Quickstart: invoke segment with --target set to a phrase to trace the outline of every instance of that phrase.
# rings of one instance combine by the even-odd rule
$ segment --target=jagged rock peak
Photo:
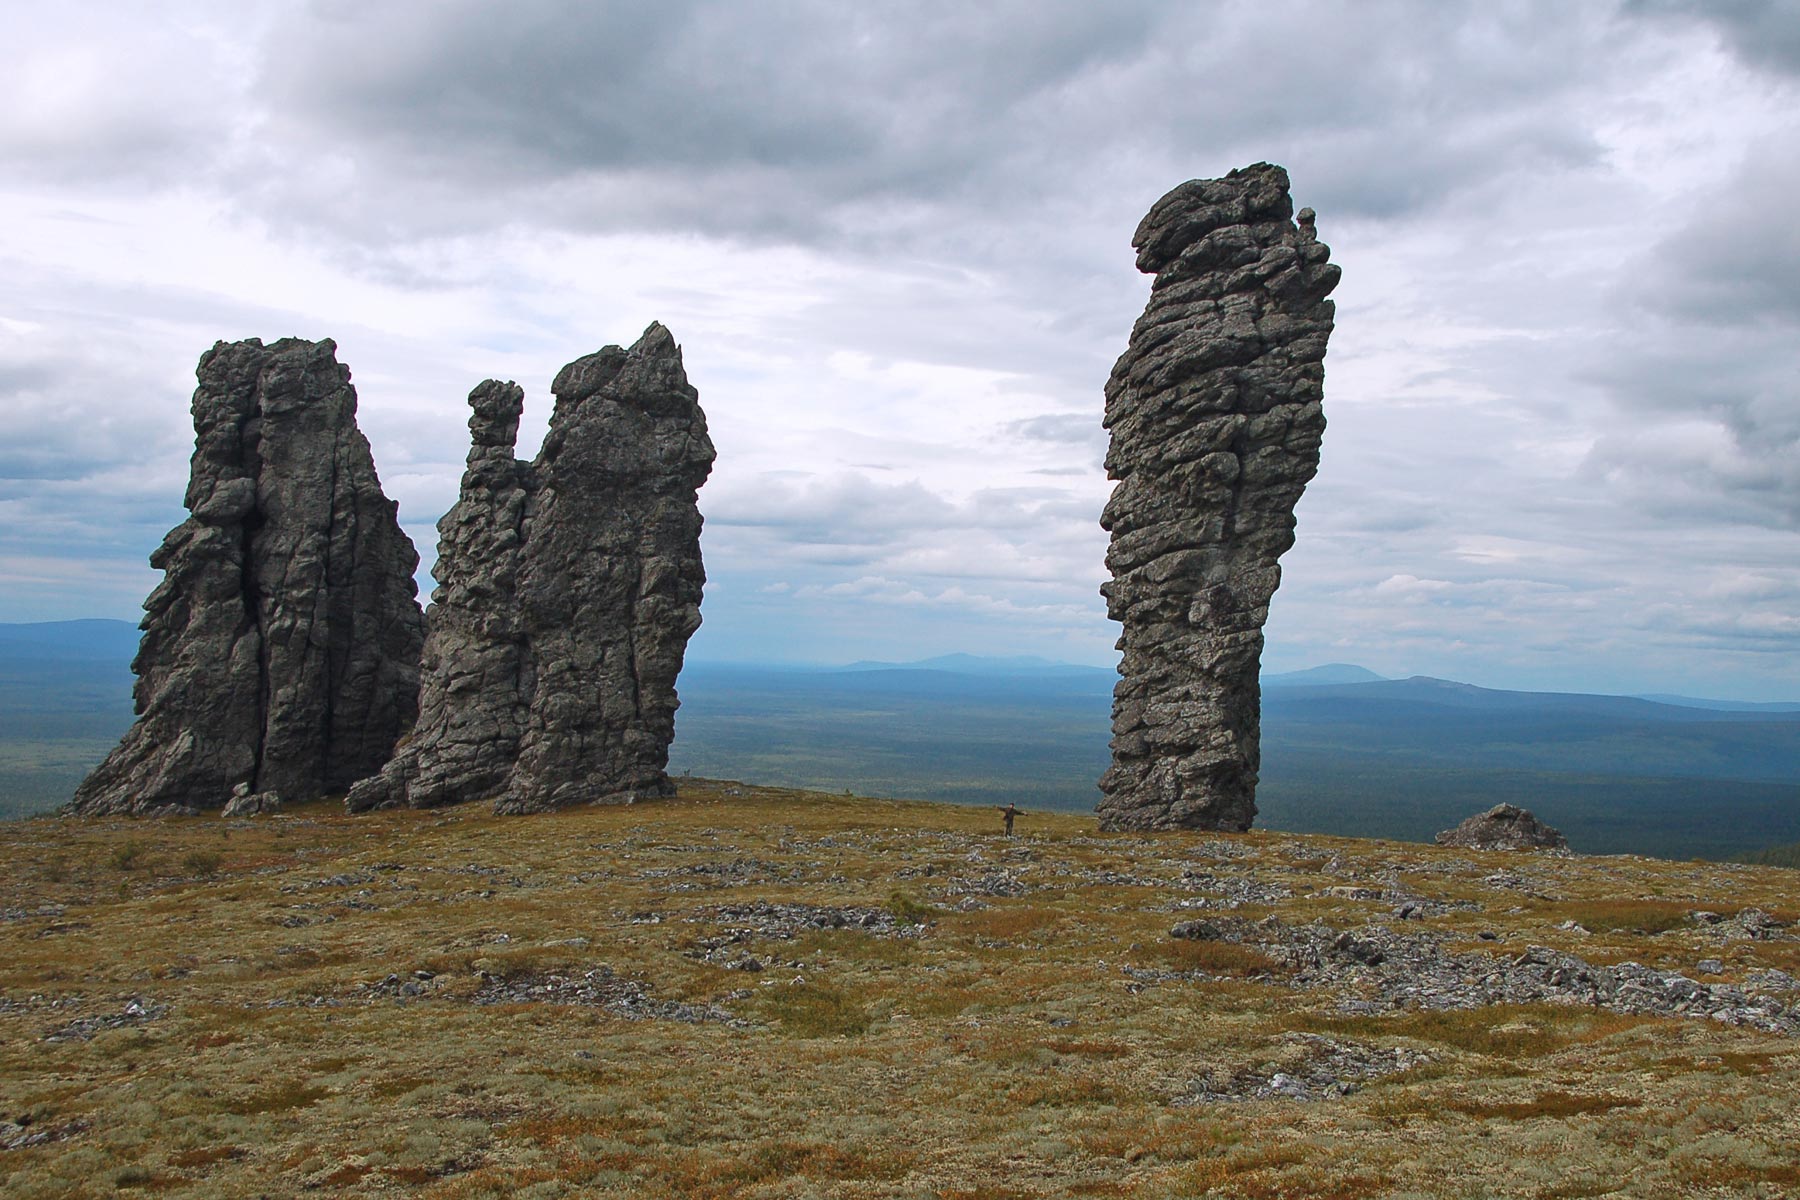
[[[1118,483],[1101,519],[1111,536],[1106,562],[1113,579],[1103,587],[1111,617],[1123,625],[1113,709],[1113,762],[1101,781],[1100,824],[1105,829],[1247,829],[1254,818],[1260,719],[1259,663],[1269,602],[1280,580],[1279,557],[1294,543],[1294,506],[1317,469],[1322,432],[1323,357],[1334,317],[1329,295],[1340,277],[1307,209],[1295,223],[1285,170],[1262,162],[1218,179],[1185,182],[1156,202],[1133,236],[1139,269],[1155,274],[1150,300],[1106,386],[1107,470]]]
[[[133,663],[137,720],[113,753],[79,786],[68,808],[79,813],[221,810],[238,794],[276,794],[290,803],[342,791],[385,761],[415,716],[423,622],[412,578],[419,559],[381,488],[368,444],[356,424],[357,396],[331,342],[288,338],[265,346],[259,339],[217,344],[200,359],[191,410],[197,439],[185,501],[190,514],[150,557],[165,577],[146,601],[141,646]]]
[[[439,524],[440,544],[425,652],[420,719],[414,736],[382,773],[351,790],[349,807],[426,806],[492,797],[501,812],[541,812],[580,803],[631,801],[672,791],[665,770],[678,702],[675,687],[689,638],[698,626],[704,576],[698,541],[701,525],[696,493],[710,472],[715,452],[674,338],[654,323],[629,351],[613,345],[566,365],[552,384],[556,402],[543,446],[530,465],[511,458],[522,394],[515,384],[483,383],[470,397],[474,443],[458,503]]]
[[[1567,839],[1561,832],[1539,820],[1530,811],[1508,803],[1501,803],[1483,813],[1468,818],[1452,829],[1438,833],[1435,840],[1438,845],[1489,850],[1568,849]]]

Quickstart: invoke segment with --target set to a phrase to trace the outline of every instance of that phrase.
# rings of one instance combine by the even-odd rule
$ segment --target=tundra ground
[[[1028,812],[1007,840],[995,811],[685,780],[673,801],[503,819],[480,807],[348,816],[326,804],[250,821],[37,818],[0,827],[0,1192],[15,1197],[312,1195],[979,1198],[1788,1196],[1800,1190],[1799,873],[1772,867],[1496,853],[1276,833],[1098,835],[1089,817]]]

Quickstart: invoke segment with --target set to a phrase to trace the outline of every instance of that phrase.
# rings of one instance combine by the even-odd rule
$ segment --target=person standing
[[[1004,823],[1004,834],[1009,838],[1013,836],[1014,819],[1020,812],[1013,803],[1009,802],[1006,806],[997,806],[1003,815]]]

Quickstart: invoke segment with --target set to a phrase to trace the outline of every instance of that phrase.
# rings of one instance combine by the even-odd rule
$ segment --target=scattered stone
[[[923,926],[902,921],[886,908],[854,906],[834,906],[756,901],[747,903],[713,906],[698,909],[685,920],[725,925],[741,938],[754,937],[787,940],[804,933],[826,930],[853,930],[884,936],[908,936],[908,931],[915,935]]]
[[[43,1042],[54,1043],[76,1040],[87,1041],[102,1030],[133,1027],[162,1018],[168,1011],[167,1006],[154,1004],[139,997],[133,997],[126,1002],[118,1012],[92,1015],[74,1019],[44,1035]]]
[[[1221,910],[1233,910],[1246,905],[1269,905],[1291,898],[1293,892],[1285,886],[1266,882],[1245,874],[1221,874],[1184,868],[1176,885],[1182,890],[1204,892],[1206,896],[1185,896],[1173,906],[1183,909],[1199,908]]]
[[[677,704],[675,686],[688,639],[698,627],[704,574],[698,540],[702,522],[695,495],[710,471],[715,452],[674,338],[654,323],[628,352],[614,345],[565,366],[551,386],[557,401],[541,451],[530,465],[512,457],[524,395],[516,384],[487,381],[470,393],[472,443],[457,505],[439,522],[440,542],[424,657],[420,718],[414,735],[380,774],[356,784],[346,802],[352,811],[395,806],[425,807],[491,797],[501,813],[541,812],[583,803],[625,803],[674,793],[665,771]]]
[[[423,624],[412,576],[419,559],[380,486],[367,441],[355,425],[357,396],[330,340],[217,343],[200,359],[191,410],[197,439],[185,501],[190,514],[150,557],[165,576],[146,601],[141,645],[133,663],[137,720],[118,747],[77,788],[68,810],[83,815],[215,810],[225,806],[238,785],[300,802],[343,790],[381,766],[415,718]]]
[[[1297,1033],[1285,1036],[1275,1051],[1281,1069],[1270,1063],[1258,1067],[1220,1068],[1190,1082],[1187,1091],[1170,1102],[1175,1107],[1226,1102],[1283,1099],[1306,1102],[1341,1098],[1357,1092],[1366,1082],[1409,1070],[1432,1061],[1429,1055],[1407,1047],[1381,1048],[1314,1035]]]
[[[645,982],[617,977],[608,965],[576,975],[537,973],[503,978],[485,975],[472,1003],[479,1005],[508,1004],[556,1004],[599,1008],[629,1020],[667,1020],[690,1024],[718,1022],[738,1028],[748,1024],[719,1005],[699,1005],[653,999]]]
[[[823,906],[795,903],[758,902],[700,908],[684,920],[727,926],[722,932],[698,937],[686,953],[687,957],[729,969],[757,973],[772,965],[750,954],[746,947],[754,940],[787,941],[806,933],[827,930],[855,931],[881,937],[916,938],[926,930],[924,925],[902,921],[886,909],[851,906]]]
[[[345,873],[281,885],[278,891],[289,894],[307,890],[348,887],[361,887],[377,881],[377,875],[371,871]]]
[[[1786,923],[1779,921],[1760,908],[1751,907],[1741,910],[1729,918],[1722,918],[1713,923],[1711,931],[1727,940],[1745,939],[1756,940],[1769,940],[1779,936],[1781,930],[1787,928]]]
[[[64,915],[66,907],[59,903],[45,902],[33,908],[9,907],[0,911],[0,921],[11,922],[33,919],[55,919]]]
[[[1101,780],[1100,825],[1103,830],[1188,828],[1244,831],[1253,822],[1260,757],[1260,657],[1268,605],[1281,577],[1277,559],[1294,543],[1294,506],[1317,469],[1323,428],[1322,364],[1335,310],[1327,298],[1341,274],[1315,233],[1312,210],[1301,209],[1296,224],[1284,169],[1263,162],[1218,179],[1183,183],[1156,203],[1133,235],[1139,270],[1156,273],[1151,298],[1106,386],[1107,471],[1118,483],[1101,520],[1112,535],[1106,561],[1113,579],[1102,588],[1111,618],[1122,623],[1120,675],[1113,702],[1112,764]]]
[[[27,1114],[10,1120],[0,1118],[0,1151],[11,1151],[63,1141],[75,1136],[91,1127],[88,1121],[78,1119],[64,1123],[48,1124],[37,1121]]]
[[[1486,850],[1567,849],[1569,844],[1563,834],[1540,821],[1526,809],[1503,803],[1464,821],[1453,829],[1438,833],[1435,840],[1438,845]]]
[[[1256,946],[1287,969],[1276,980],[1296,988],[1327,991],[1337,996],[1339,1010],[1372,1015],[1414,1009],[1467,1009],[1502,1004],[1572,1004],[1643,1015],[1702,1018],[1789,1035],[1800,1033],[1800,1010],[1774,995],[1785,990],[1768,972],[1739,984],[1705,983],[1631,962],[1603,967],[1550,947],[1533,946],[1515,955],[1446,951],[1436,932],[1371,925],[1344,932],[1323,924],[1291,925],[1272,917],[1256,922],[1223,916],[1202,924],[1209,939]]]
[[[639,879],[666,879],[678,877],[697,877],[706,881],[709,887],[720,888],[750,884],[791,881],[796,878],[796,873],[784,866],[759,859],[739,857],[725,862],[705,862],[665,868],[644,868],[635,873]]]
[[[1003,897],[1012,898],[1024,896],[1034,888],[1011,869],[995,868],[979,876],[962,876],[952,877],[932,892],[934,898],[946,900],[970,896]]]
[[[233,790],[232,797],[221,811],[221,816],[227,818],[252,817],[279,813],[283,807],[281,795],[276,791],[253,792],[249,783],[239,783]]]
[[[1749,989],[1764,991],[1800,991],[1800,980],[1788,973],[1778,969],[1766,969],[1748,974],[1743,981],[1743,986]]]

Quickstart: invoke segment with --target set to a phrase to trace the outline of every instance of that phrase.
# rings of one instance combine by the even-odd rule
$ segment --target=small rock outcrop
[[[1107,470],[1117,484],[1101,522],[1112,533],[1106,562],[1113,579],[1103,587],[1111,618],[1122,623],[1120,681],[1114,690],[1112,764],[1101,780],[1100,826],[1110,830],[1182,828],[1241,830],[1251,826],[1260,760],[1260,658],[1269,602],[1281,578],[1277,559],[1294,543],[1294,507],[1318,466],[1322,432],[1323,360],[1335,310],[1327,297],[1340,278],[1306,208],[1294,219],[1285,170],[1259,163],[1219,179],[1183,183],[1156,203],[1133,236],[1139,270],[1156,274],[1150,300],[1106,386]]]
[[[1511,804],[1502,803],[1480,814],[1468,818],[1452,829],[1438,833],[1435,840],[1438,845],[1487,850],[1568,849],[1567,839],[1561,832],[1543,823],[1529,811]]]
[[[197,438],[185,502],[190,514],[150,557],[165,576],[146,601],[141,646],[133,663],[137,720],[120,744],[78,788],[68,809],[83,814],[219,810],[235,796],[277,793],[291,803],[342,791],[382,764],[414,720],[423,625],[413,577],[419,557],[396,520],[397,505],[383,494],[367,441],[356,426],[356,394],[330,340],[218,343],[200,359],[191,410]]]
[[[279,793],[271,792],[252,793],[249,783],[240,783],[235,788],[231,799],[227,802],[220,815],[226,818],[234,818],[270,815],[280,812],[283,806]]]
[[[524,393],[515,384],[487,381],[470,394],[472,445],[458,503],[440,523],[440,548],[424,658],[420,718],[413,736],[382,772],[351,789],[349,808],[430,806],[491,797],[500,812],[521,813],[671,794],[666,768],[678,700],[675,687],[688,640],[699,625],[703,583],[697,491],[710,473],[714,452],[695,390],[687,382],[678,345],[666,329],[654,323],[628,352],[613,345],[565,366],[551,386],[557,400],[542,450],[529,465],[512,457]]]

